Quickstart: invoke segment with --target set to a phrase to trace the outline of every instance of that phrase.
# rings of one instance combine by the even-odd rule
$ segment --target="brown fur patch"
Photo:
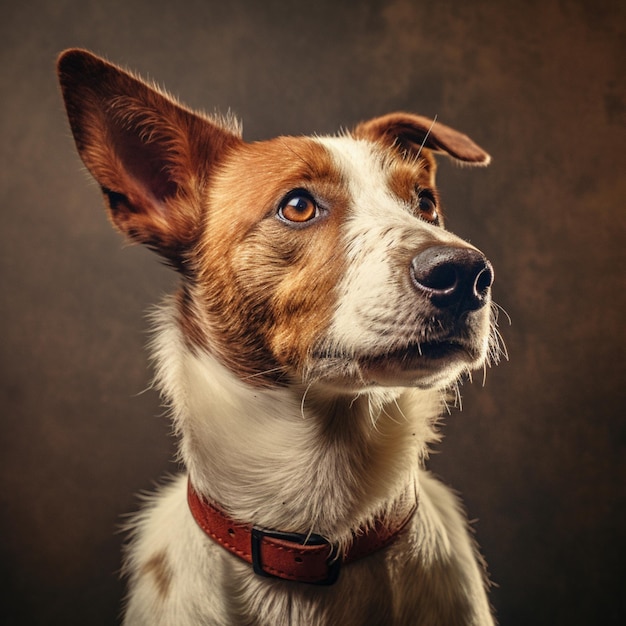
[[[393,193],[412,207],[415,215],[420,216],[419,206],[419,192],[426,190],[431,194],[437,204],[438,224],[443,225],[443,217],[439,199],[439,195],[435,183],[436,166],[432,154],[428,151],[422,151],[418,160],[398,157],[392,160],[388,166],[388,174],[387,178],[389,186]]]
[[[177,320],[188,348],[192,351],[199,349],[209,350],[209,343],[206,331],[203,325],[203,317],[198,311],[191,293],[193,281],[188,275],[181,288],[176,295],[176,299],[178,315]]]
[[[326,149],[312,139],[289,137],[248,145],[234,151],[213,180],[196,270],[197,282],[193,296],[196,304],[207,312],[211,347],[225,364],[239,376],[257,384],[275,383],[286,379],[299,378],[305,369],[308,354],[316,340],[329,323],[334,304],[333,290],[342,267],[339,228],[348,200],[341,177]],[[275,215],[281,201],[293,189],[304,189],[314,197],[323,212],[321,219],[299,228],[284,223]]]
[[[166,553],[163,551],[157,553],[153,556],[142,566],[142,574],[152,576],[153,580],[158,592],[160,598],[164,600],[168,595],[172,579],[172,571],[169,566]]]

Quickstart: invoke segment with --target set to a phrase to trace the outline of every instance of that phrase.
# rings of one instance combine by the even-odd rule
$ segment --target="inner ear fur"
[[[425,148],[432,151],[446,154],[456,160],[469,165],[486,166],[490,161],[490,156],[466,135],[438,122],[425,117],[402,112],[397,112],[369,120],[358,125],[353,132],[354,137],[377,141],[382,141],[389,145],[394,145],[405,153],[414,156],[420,153]]]
[[[233,121],[212,119],[186,109],[169,96],[122,69],[84,50],[70,49],[61,54],[58,61],[58,73],[70,125],[81,158],[102,189],[111,220],[118,229],[133,240],[146,244],[178,266],[184,261],[185,251],[195,242],[200,224],[204,191],[217,164],[229,150],[242,142],[238,125]]]

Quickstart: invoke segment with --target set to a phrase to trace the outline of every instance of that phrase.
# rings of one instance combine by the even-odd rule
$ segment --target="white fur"
[[[493,623],[484,591],[484,576],[478,565],[474,545],[454,495],[420,468],[426,443],[435,439],[431,424],[440,410],[439,392],[422,390],[388,391],[375,398],[362,395],[345,402],[332,418],[345,421],[344,442],[330,451],[316,445],[320,426],[329,416],[315,414],[305,397],[303,415],[301,409],[302,389],[260,391],[244,385],[209,356],[191,354],[182,339],[171,303],[161,310],[160,328],[155,341],[157,375],[166,398],[171,403],[182,440],[182,452],[197,490],[210,493],[232,511],[233,515],[271,528],[296,527],[303,532],[313,528],[335,542],[348,539],[351,527],[343,521],[346,517],[363,524],[408,490],[417,493],[419,505],[410,530],[388,549],[344,567],[337,585],[325,588],[260,578],[252,573],[251,567],[229,554],[203,534],[190,515],[186,502],[186,476],[181,476],[163,490],[138,519],[128,563],[132,584],[125,625],[190,626],[217,624],[400,625],[470,624],[483,626]],[[151,576],[142,572],[142,565],[157,553],[167,554],[170,586],[165,600]],[[359,485],[365,474],[370,482]]]
[[[347,252],[347,268],[338,287],[337,308],[326,340],[334,351],[346,356],[349,361],[353,355],[366,354],[375,349],[381,350],[381,337],[386,336],[393,338],[389,349],[414,341],[420,343],[425,325],[411,295],[413,288],[410,283],[408,268],[410,260],[417,251],[428,246],[461,245],[468,248],[473,248],[448,231],[420,220],[389,189],[384,159],[386,154],[370,142],[353,140],[347,137],[331,137],[319,139],[330,151],[338,168],[348,182],[352,200],[350,213],[346,221],[344,236]],[[467,366],[456,361],[444,369],[429,373],[410,371],[402,373],[408,384],[414,385],[417,377],[420,385],[443,387],[455,381]],[[486,314],[483,319],[481,362],[486,357],[489,343],[489,318]],[[386,384],[385,373],[377,373],[375,384]],[[399,382],[397,370],[394,374],[395,385]],[[397,258],[404,258],[405,262],[399,263]],[[343,371],[344,379],[350,377]]]

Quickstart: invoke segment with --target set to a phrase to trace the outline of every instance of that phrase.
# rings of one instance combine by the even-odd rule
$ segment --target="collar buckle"
[[[285,578],[277,572],[268,571],[263,565],[262,550],[264,538],[286,542],[292,546],[297,545],[295,549],[291,548],[290,551],[294,553],[293,559],[296,569],[300,564],[304,571],[307,566],[307,547],[319,554],[319,547],[328,546],[328,555],[326,559],[327,574],[316,579],[305,581],[311,584],[325,586],[333,585],[338,580],[342,561],[338,553],[338,548],[320,535],[314,533],[308,534],[275,531],[253,526],[251,530],[251,544],[252,564],[255,573],[262,576],[276,578]],[[299,551],[297,547],[303,548]]]

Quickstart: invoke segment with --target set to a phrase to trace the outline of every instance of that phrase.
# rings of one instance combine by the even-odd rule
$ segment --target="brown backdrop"
[[[149,384],[144,313],[175,281],[148,251],[125,247],[106,223],[96,186],[85,177],[69,135],[53,71],[55,55],[64,47],[85,46],[160,82],[193,107],[232,109],[244,119],[245,137],[256,140],[282,133],[330,132],[368,117],[401,108],[423,113],[468,132],[494,156],[492,167],[479,172],[442,165],[440,177],[452,229],[484,249],[496,267],[495,297],[513,319],[502,324],[511,362],[489,371],[486,387],[464,385],[464,412],[451,414],[433,468],[463,494],[497,585],[492,596],[503,626],[624,624],[625,480],[624,279],[626,103],[625,3],[616,0],[438,1],[404,0],[286,2],[243,0],[146,1],[118,0],[35,0],[3,8],[0,28],[2,140],[0,254],[2,285],[0,512],[1,585],[0,620],[3,624],[115,624],[123,588],[117,578],[123,513],[136,508],[134,494],[174,469],[168,423]]]

